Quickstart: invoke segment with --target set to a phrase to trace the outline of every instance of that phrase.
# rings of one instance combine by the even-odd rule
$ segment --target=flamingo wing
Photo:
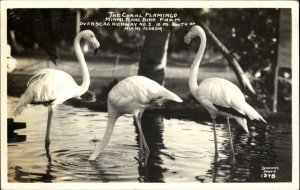
[[[232,115],[242,117],[246,117],[244,112],[241,108],[241,104],[242,106],[245,102],[245,100],[244,96],[237,86],[232,83],[231,82],[221,78],[217,78],[213,77],[215,78],[209,78],[204,80],[200,85],[198,89],[198,99],[202,105],[211,111],[217,112],[221,111]]]
[[[214,104],[213,104],[218,110],[231,115],[234,116],[241,118],[245,118],[246,119],[250,117],[246,117],[248,116],[244,114],[231,107],[231,108],[224,107]]]
[[[155,98],[155,90],[158,86],[152,85],[151,88],[150,88],[147,80],[144,80],[144,77],[137,76],[133,76],[125,79],[121,81],[115,86],[114,86],[110,92],[108,97],[108,101],[113,107],[117,107],[119,111],[121,111],[125,113],[131,113],[134,109],[141,108],[148,104],[151,100]]]
[[[246,102],[243,94],[238,87],[229,81],[221,78],[208,78],[201,83],[199,87],[199,100],[206,108],[212,112],[217,113],[223,112],[230,115],[234,117],[243,118],[253,120],[258,120],[266,122],[261,115],[257,112]]]
[[[37,71],[33,73],[33,77],[29,80],[27,84],[27,88],[24,94],[22,95],[15,111],[15,115],[19,114],[24,108],[28,104],[43,104],[47,106],[50,105],[56,105],[62,103],[68,99],[73,97],[77,94],[79,90],[78,86],[72,77],[68,74],[62,71],[46,68],[48,69],[42,69]]]
[[[131,76],[121,81],[111,90],[109,94],[108,101],[112,106],[116,107],[120,110],[124,110],[124,112],[129,113],[136,109],[143,109],[155,101],[162,99],[170,99],[179,102],[183,101],[176,95],[163,87],[156,82],[145,77],[141,76]]]

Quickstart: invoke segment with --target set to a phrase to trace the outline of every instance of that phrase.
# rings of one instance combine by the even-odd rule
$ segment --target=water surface
[[[161,116],[150,116],[143,118],[143,129],[150,151],[148,168],[139,165],[138,158],[139,145],[137,131],[130,115],[121,116],[116,124],[112,137],[108,145],[95,162],[89,162],[88,158],[101,139],[106,127],[107,113],[91,111],[85,108],[77,108],[63,104],[58,106],[54,112],[50,137],[51,141],[50,148],[50,153],[47,158],[44,144],[47,116],[47,108],[42,106],[30,107],[24,110],[21,115],[15,118],[15,122],[26,122],[26,128],[17,130],[18,135],[26,135],[26,140],[22,142],[8,142],[8,176],[9,182],[111,182],[258,182],[291,181],[291,124],[275,124],[249,123],[250,133],[246,134],[241,127],[232,122],[232,131],[235,153],[235,163],[231,165],[230,149],[227,126],[220,123],[217,128],[219,155],[216,163],[214,157],[214,147],[212,125],[210,121],[203,123],[177,118],[153,118]],[[8,116],[11,118],[18,99],[13,97],[8,97]],[[280,169],[270,169],[276,176],[264,176],[263,167],[276,167]]]

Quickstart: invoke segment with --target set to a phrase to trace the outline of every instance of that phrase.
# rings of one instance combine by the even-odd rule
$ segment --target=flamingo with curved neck
[[[243,94],[238,87],[231,82],[227,80],[220,78],[214,77],[208,78],[204,80],[198,86],[197,80],[198,74],[198,70],[205,50],[206,44],[206,36],[204,30],[200,26],[194,25],[190,30],[185,36],[184,40],[188,45],[193,38],[200,37],[201,41],[198,51],[194,59],[190,70],[189,85],[190,90],[192,94],[201,104],[209,112],[213,122],[214,137],[215,149],[215,155],[218,156],[217,145],[217,139],[215,126],[216,124],[216,117],[220,115],[221,116],[225,116],[227,119],[227,123],[229,135],[231,150],[232,155],[234,156],[234,151],[232,141],[229,118],[235,119],[244,129],[248,133],[247,119],[256,120],[266,122],[261,115],[254,110],[245,100],[245,98]]]
[[[139,161],[142,162],[142,156],[144,155],[145,160],[144,162],[146,166],[149,154],[149,149],[141,127],[141,119],[145,109],[151,105],[156,104],[160,105],[166,100],[171,100],[177,102],[182,102],[182,100],[175,94],[162,86],[156,82],[152,80],[142,76],[131,76],[121,81],[115,86],[113,87],[109,93],[107,101],[108,109],[108,117],[107,126],[105,132],[101,141],[97,146],[94,152],[90,155],[89,160],[96,160],[97,156],[103,151],[110,139],[116,122],[118,118],[124,114],[132,114],[135,121],[137,125],[139,136],[140,148],[139,157]]]
[[[80,40],[84,39],[91,43],[94,49],[97,50],[100,46],[100,44],[96,38],[93,32],[89,30],[85,30],[79,33],[78,33],[74,40],[74,47],[77,58],[81,67],[82,75],[82,83],[79,87],[72,77],[72,76],[65,72],[58,70],[46,68],[36,71],[32,74],[34,74],[30,79],[27,84],[27,88],[21,97],[15,110],[15,116],[21,113],[24,108],[29,104],[37,105],[41,104],[49,107],[48,112],[47,129],[46,133],[45,142],[46,148],[49,148],[50,140],[49,136],[53,110],[56,106],[73,97],[78,97],[85,93],[88,89],[90,84],[90,77],[87,65],[82,52],[80,45]]]

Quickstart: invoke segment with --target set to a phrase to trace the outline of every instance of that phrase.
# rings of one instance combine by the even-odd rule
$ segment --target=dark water
[[[118,120],[112,137],[107,147],[95,162],[88,162],[88,158],[101,138],[106,126],[107,113],[99,112],[94,112],[84,108],[77,108],[67,105],[59,105],[54,113],[52,122],[50,152],[51,161],[47,158],[44,146],[47,116],[47,108],[41,106],[28,108],[19,116],[15,118],[15,122],[26,122],[27,128],[15,131],[20,135],[26,135],[26,142],[9,142],[8,147],[8,182],[87,182],[91,181],[98,182],[258,182],[291,181],[291,150],[292,146],[291,131],[291,124],[270,123],[266,125],[249,123],[250,133],[246,134],[241,127],[232,122],[232,131],[235,154],[235,163],[231,165],[230,150],[227,127],[223,124],[218,125],[217,130],[219,153],[218,161],[214,162],[214,147],[212,127],[211,123],[199,123],[178,118],[156,118],[152,115],[143,118],[143,130],[151,152],[149,158],[148,167],[141,166],[137,160],[139,148],[137,132],[130,115],[123,116]],[[18,98],[8,97],[8,116],[11,117],[13,108],[15,108]]]

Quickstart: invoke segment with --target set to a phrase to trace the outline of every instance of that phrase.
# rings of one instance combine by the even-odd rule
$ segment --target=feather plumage
[[[121,81],[114,86],[109,93],[107,102],[108,108],[108,120],[106,129],[100,144],[98,144],[94,152],[90,155],[89,160],[95,160],[98,155],[102,152],[109,141],[111,137],[114,127],[115,123],[119,116],[126,114],[132,114],[137,124],[139,132],[140,140],[140,151],[145,150],[145,162],[147,165],[147,159],[149,152],[149,150],[141,129],[140,122],[143,113],[146,108],[152,103],[166,99],[172,100],[178,102],[183,102],[179,97],[156,82],[143,76],[131,76]]]
[[[256,111],[246,102],[243,94],[237,86],[231,82],[227,80],[220,78],[215,77],[211,77],[206,79],[201,82],[197,90],[198,94],[197,99],[210,113],[216,116],[219,115],[227,116],[236,120],[236,118],[247,118],[251,120],[256,120],[266,122],[260,114]],[[247,126],[243,121],[243,128],[248,132]]]
[[[61,103],[70,98],[76,96],[80,89],[80,88],[69,74],[59,70],[51,69],[45,68],[47,69],[42,69],[37,71],[33,73],[33,75],[27,84],[27,88],[23,95],[22,95],[15,111],[15,115],[20,114],[27,104],[35,104],[40,103],[42,104],[47,102],[51,103],[48,105],[56,105]]]
[[[158,83],[145,77],[141,76],[131,76],[121,81],[114,87],[112,89],[109,93],[108,98],[108,103],[113,106],[118,107],[118,112],[131,113],[138,107],[144,109],[154,100],[156,101],[162,99],[167,99],[172,100],[178,102],[183,102],[180,98],[172,92],[158,84]]]

